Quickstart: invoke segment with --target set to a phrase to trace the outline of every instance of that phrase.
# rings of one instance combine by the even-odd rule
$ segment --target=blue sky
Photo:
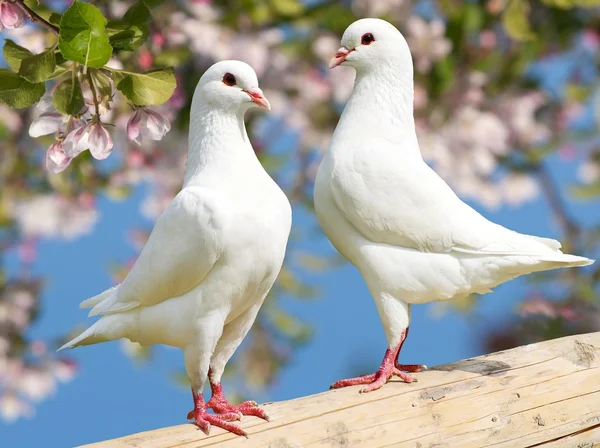
[[[179,350],[160,348],[151,362],[140,367],[123,354],[117,341],[78,349],[69,353],[80,363],[81,369],[74,381],[60,386],[56,394],[38,405],[35,416],[9,425],[0,422],[1,446],[26,446],[65,447],[112,438],[145,430],[183,423],[192,404],[189,391],[177,386],[168,378],[173,371],[182,367],[182,356]],[[259,401],[284,400],[324,391],[334,381],[355,373],[364,366],[376,370],[385,349],[385,340],[376,310],[362,279],[354,268],[347,264],[320,274],[304,274],[321,288],[317,300],[303,301],[284,298],[285,307],[313,326],[314,338],[297,352],[293,362],[281,372],[276,384],[255,398]],[[126,241],[129,228],[151,225],[139,215],[139,203],[145,195],[142,187],[126,202],[114,202],[100,198],[101,219],[92,233],[73,242],[42,241],[34,270],[45,278],[42,316],[33,331],[35,337],[51,338],[64,333],[77,324],[85,323],[86,312],[78,309],[78,302],[111,286],[111,281],[107,267],[115,260],[124,261],[136,253]],[[486,328],[512,317],[524,290],[522,279],[501,286],[493,293],[480,298],[474,315],[464,316],[452,311],[437,319],[432,316],[430,305],[414,306],[410,336],[402,352],[402,361],[434,365],[481,354],[483,349],[478,343]],[[546,236],[558,236],[555,224],[543,199],[519,208],[504,208],[492,213],[478,207],[487,217],[518,231]],[[596,222],[600,217],[598,202],[570,202],[569,210],[584,222]],[[576,162],[566,163],[556,157],[549,164],[552,174],[562,182],[574,181]],[[303,243],[301,249],[325,253],[333,249],[322,235]],[[314,218],[301,209],[294,212],[295,226],[315,226]]]

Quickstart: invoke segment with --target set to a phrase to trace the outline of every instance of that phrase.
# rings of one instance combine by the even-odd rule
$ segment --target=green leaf
[[[52,12],[49,17],[48,20],[51,24],[58,26],[60,26],[61,17],[63,17],[61,15],[54,12]]]
[[[97,94],[101,97],[101,101],[110,100],[112,96],[112,85],[110,76],[99,70],[92,69],[91,74],[96,90]]]
[[[58,78],[72,71],[68,68],[62,67],[57,66],[55,70],[51,75],[49,78],[51,80]]]
[[[76,115],[84,106],[84,101],[81,87],[78,80],[75,78],[66,80],[59,84],[55,90],[52,99],[54,107],[62,114],[69,115]]]
[[[150,12],[147,6],[141,0],[132,6],[125,14],[122,20],[110,21],[107,25],[107,32],[109,36],[111,45],[116,49],[130,51],[134,50],[143,44],[146,40],[149,34],[148,22],[151,18]]]
[[[138,1],[127,11],[123,17],[123,21],[130,24],[142,24],[146,23],[150,20],[151,16],[150,12],[147,6],[142,1]]]
[[[31,83],[43,82],[49,79],[53,73],[56,67],[56,62],[54,50],[47,50],[45,52],[31,56],[22,60],[19,70],[19,75],[20,75]]]
[[[509,0],[509,3],[502,17],[502,21],[507,34],[515,40],[522,41],[533,39],[536,35],[531,30],[528,18],[529,4],[524,0]]]
[[[149,71],[141,74],[115,70],[113,72],[113,78],[117,88],[120,91],[134,104],[139,106],[156,105],[166,102],[171,96],[176,86],[176,81],[173,72],[173,67]]]
[[[57,15],[51,9],[38,0],[25,0],[24,2],[28,7],[45,20],[51,21],[52,15]],[[53,23],[56,25],[58,23]]]
[[[33,56],[33,53],[25,48],[18,45],[11,40],[7,39],[6,38],[5,43],[3,50],[4,57],[8,65],[13,71],[18,72],[23,59]]]
[[[31,83],[17,74],[9,70],[4,69],[0,69],[0,101],[10,107],[18,109],[28,107],[39,101],[45,91],[45,87],[44,83]]]
[[[591,199],[596,198],[600,195],[600,180],[590,184],[585,184],[573,186],[570,188],[570,192],[573,197],[577,199],[587,200]]]
[[[107,21],[98,8],[92,5],[75,0],[62,16],[60,25],[59,48],[64,58],[81,63],[87,66],[98,68],[103,67],[108,61],[112,54],[112,50],[105,27]]]
[[[144,4],[149,8],[151,9],[156,7],[160,5],[165,1],[163,0],[143,0]]]
[[[576,7],[588,8],[592,8],[600,6],[600,0],[542,0],[542,3],[549,6],[561,9],[570,9]]]
[[[106,27],[107,32],[111,46],[116,50],[133,51],[142,45],[146,40],[149,34],[149,29],[147,24],[131,24],[121,21],[109,21]]]
[[[270,0],[271,5],[276,12],[281,15],[286,16],[296,16],[302,13],[304,9],[301,2],[297,0]]]

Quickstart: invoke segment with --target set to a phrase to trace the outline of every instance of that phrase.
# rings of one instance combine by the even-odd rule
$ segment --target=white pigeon
[[[483,294],[500,284],[521,275],[558,268],[589,265],[593,260],[561,253],[560,243],[555,240],[520,234],[489,221],[458,198],[450,188],[422,159],[416,134],[413,113],[413,68],[410,50],[401,33],[391,24],[379,19],[361,19],[349,26],[343,34],[340,48],[330,62],[330,68],[342,65],[354,67],[356,74],[354,87],[318,171],[315,184],[314,198],[317,217],[324,231],[336,249],[360,271],[375,301],[386,334],[388,349],[377,373],[334,383],[333,388],[366,383],[363,393],[378,389],[394,374],[407,382],[415,381],[408,372],[417,372],[426,366],[397,364],[398,355],[408,332],[411,305],[460,298],[474,293]]]
[[[209,68],[200,80],[192,100],[187,167],[183,188],[158,220],[136,263],[121,284],[83,302],[81,308],[93,307],[89,316],[104,314],[96,323],[62,348],[93,344],[123,338],[145,345],[162,344],[182,348],[194,399],[194,410],[187,415],[208,435],[211,424],[244,436],[244,430],[229,422],[246,414],[269,419],[254,401],[232,407],[224,398],[220,382],[225,366],[251,327],[267,294],[272,287],[281,269],[291,226],[291,207],[287,197],[261,166],[250,143],[244,123],[245,112],[254,104],[270,110],[269,103],[258,86],[257,76],[251,66],[239,61],[221,61]],[[213,397],[205,404],[202,390],[208,375]],[[207,413],[210,407],[219,415]]]

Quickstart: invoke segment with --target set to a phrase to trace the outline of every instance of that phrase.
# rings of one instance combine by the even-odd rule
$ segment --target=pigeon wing
[[[533,255],[557,251],[561,245],[556,241],[523,235],[491,222],[462,201],[435,171],[422,160],[419,152],[382,138],[377,138],[345,149],[353,153],[333,162],[331,187],[334,201],[340,212],[351,225],[364,237],[372,242],[392,245],[424,252],[445,253],[455,251],[478,255]]]
[[[96,305],[89,316],[121,312],[141,306],[150,306],[185,293],[203,281],[220,256],[223,245],[223,231],[227,218],[226,201],[213,191],[197,187],[187,187],[178,194],[157,222],[139,257],[127,277],[120,286],[117,293]]]

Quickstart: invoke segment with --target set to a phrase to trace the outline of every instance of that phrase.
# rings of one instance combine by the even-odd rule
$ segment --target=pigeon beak
[[[329,62],[328,66],[331,70],[332,69],[340,65],[344,62],[346,61],[346,57],[354,50],[350,50],[345,47],[340,47],[337,51],[335,55]]]
[[[243,90],[246,94],[248,94],[252,102],[268,110],[272,110],[269,102],[264,95],[263,91],[260,88],[256,87],[251,89]]]

